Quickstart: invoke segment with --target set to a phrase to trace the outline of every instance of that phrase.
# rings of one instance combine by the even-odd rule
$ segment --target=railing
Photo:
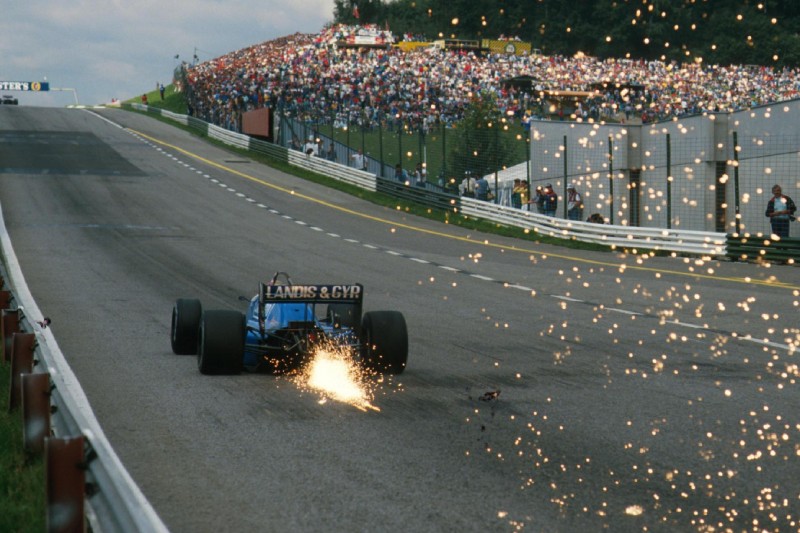
[[[231,145],[253,150],[287,161],[296,166],[308,169],[339,180],[348,182],[372,191],[377,190],[396,197],[443,209],[453,210],[465,215],[529,230],[540,234],[563,239],[594,243],[615,247],[634,248],[641,250],[653,250],[705,256],[742,258],[740,254],[726,250],[732,242],[725,233],[689,230],[638,227],[592,223],[554,218],[523,210],[449,194],[385,179],[342,165],[309,156],[214,126],[193,118],[133,103],[136,109],[165,116],[196,129],[203,129],[210,137]],[[774,256],[779,259],[780,254],[760,255],[763,260]]]
[[[0,207],[0,241],[6,278],[11,286],[18,314],[20,331],[35,332],[36,340],[33,357],[40,363],[36,366],[36,377],[49,374],[51,415],[47,412],[50,428],[45,432],[55,439],[84,439],[85,458],[80,467],[80,478],[85,481],[84,493],[77,495],[78,501],[85,500],[86,517],[93,531],[136,532],[166,532],[167,529],[131,477],[113,450],[97,420],[79,383],[60,350],[50,329],[32,317],[43,317],[28,289],[5,226]],[[65,513],[64,509],[48,509],[48,517]],[[71,464],[72,470],[78,470],[77,465]],[[82,512],[79,521],[84,522]]]
[[[779,237],[760,234],[753,235],[747,234],[733,234],[727,236],[726,254],[731,260],[785,262],[795,264],[800,264],[800,238]]]

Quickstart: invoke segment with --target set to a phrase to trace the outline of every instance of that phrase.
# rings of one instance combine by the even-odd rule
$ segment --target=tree
[[[501,170],[503,164],[513,159],[515,150],[511,136],[502,134],[504,118],[493,93],[483,92],[475,97],[465,112],[464,116],[448,135],[449,154],[447,167],[453,176],[462,176],[466,173],[485,175]]]

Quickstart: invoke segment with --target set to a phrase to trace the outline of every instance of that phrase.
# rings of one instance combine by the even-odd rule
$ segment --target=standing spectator
[[[475,191],[476,199],[486,201],[488,200],[489,189],[489,185],[488,181],[484,176],[477,178]]]
[[[395,167],[395,179],[401,183],[406,184],[408,183],[409,179],[407,171],[403,169],[399,162]]]
[[[146,93],[142,95],[141,100],[142,105],[148,106],[148,98]]]
[[[315,141],[313,136],[309,136],[308,139],[303,148],[303,152],[308,156],[313,156],[317,155],[317,151],[318,147],[317,143]]]
[[[426,183],[426,178],[424,169],[422,163],[417,163],[414,172],[414,177],[415,185],[421,187],[425,187]]]
[[[567,188],[567,214],[569,220],[582,220],[583,216],[583,209],[582,196],[576,190],[574,185],[570,184]]]
[[[360,148],[356,153],[351,155],[351,159],[353,162],[353,166],[358,169],[362,170],[366,170],[366,159]]]
[[[544,214],[555,218],[558,204],[558,197],[553,188],[551,184],[548,183],[545,187],[543,191],[543,208]]]
[[[536,188],[534,197],[531,199],[530,203],[534,203],[536,206],[536,212],[539,214],[545,214],[544,205],[545,201],[545,197],[544,190],[541,186],[537,186]]]
[[[335,147],[333,142],[330,142],[328,150],[326,154],[326,159],[329,161],[335,162],[336,160],[336,154]]]
[[[795,219],[794,214],[796,210],[795,204],[791,198],[782,194],[782,188],[777,184],[772,187],[773,198],[769,200],[765,214],[770,220],[772,233],[780,237],[789,237],[789,222]]]
[[[514,179],[514,185],[512,191],[512,206],[521,209],[523,205],[527,205],[528,201],[527,197],[528,191],[527,183],[521,179]]]
[[[160,99],[163,101],[164,100],[165,92],[165,87],[162,82],[159,86]]]
[[[459,191],[461,196],[473,198],[475,197],[476,184],[476,180],[471,174],[467,173],[467,174],[459,186]]]

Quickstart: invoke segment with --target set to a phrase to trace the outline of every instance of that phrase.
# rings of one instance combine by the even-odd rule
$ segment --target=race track
[[[800,277],[797,268],[578,251],[486,235],[406,215],[259,165],[148,117],[119,110],[65,110],[0,107],[0,199],[6,223],[29,286],[120,458],[168,527],[174,532],[225,531],[626,531],[797,530],[800,526],[800,425],[797,414]],[[206,308],[244,309],[237,296],[249,296],[277,270],[288,271],[298,283],[363,283],[366,310],[395,309],[404,312],[410,333],[409,366],[404,374],[371,384],[375,409],[363,410],[321,395],[286,378],[268,375],[202,376],[193,357],[172,355],[169,342],[170,312],[176,297],[198,297]]]

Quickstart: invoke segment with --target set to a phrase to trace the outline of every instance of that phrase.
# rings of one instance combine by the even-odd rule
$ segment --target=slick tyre
[[[241,372],[243,364],[245,329],[245,317],[241,312],[226,310],[203,311],[200,321],[198,345],[198,368],[202,374],[237,374]]]
[[[396,311],[372,311],[364,314],[361,328],[362,338],[362,361],[368,369],[381,373],[394,374],[401,374],[405,369],[408,357],[408,338],[406,322],[403,315]]]
[[[200,301],[195,299],[177,299],[172,311],[171,336],[171,345],[173,352],[178,355],[193,355],[197,353],[198,347],[198,339],[200,319],[202,313],[202,309]]]

